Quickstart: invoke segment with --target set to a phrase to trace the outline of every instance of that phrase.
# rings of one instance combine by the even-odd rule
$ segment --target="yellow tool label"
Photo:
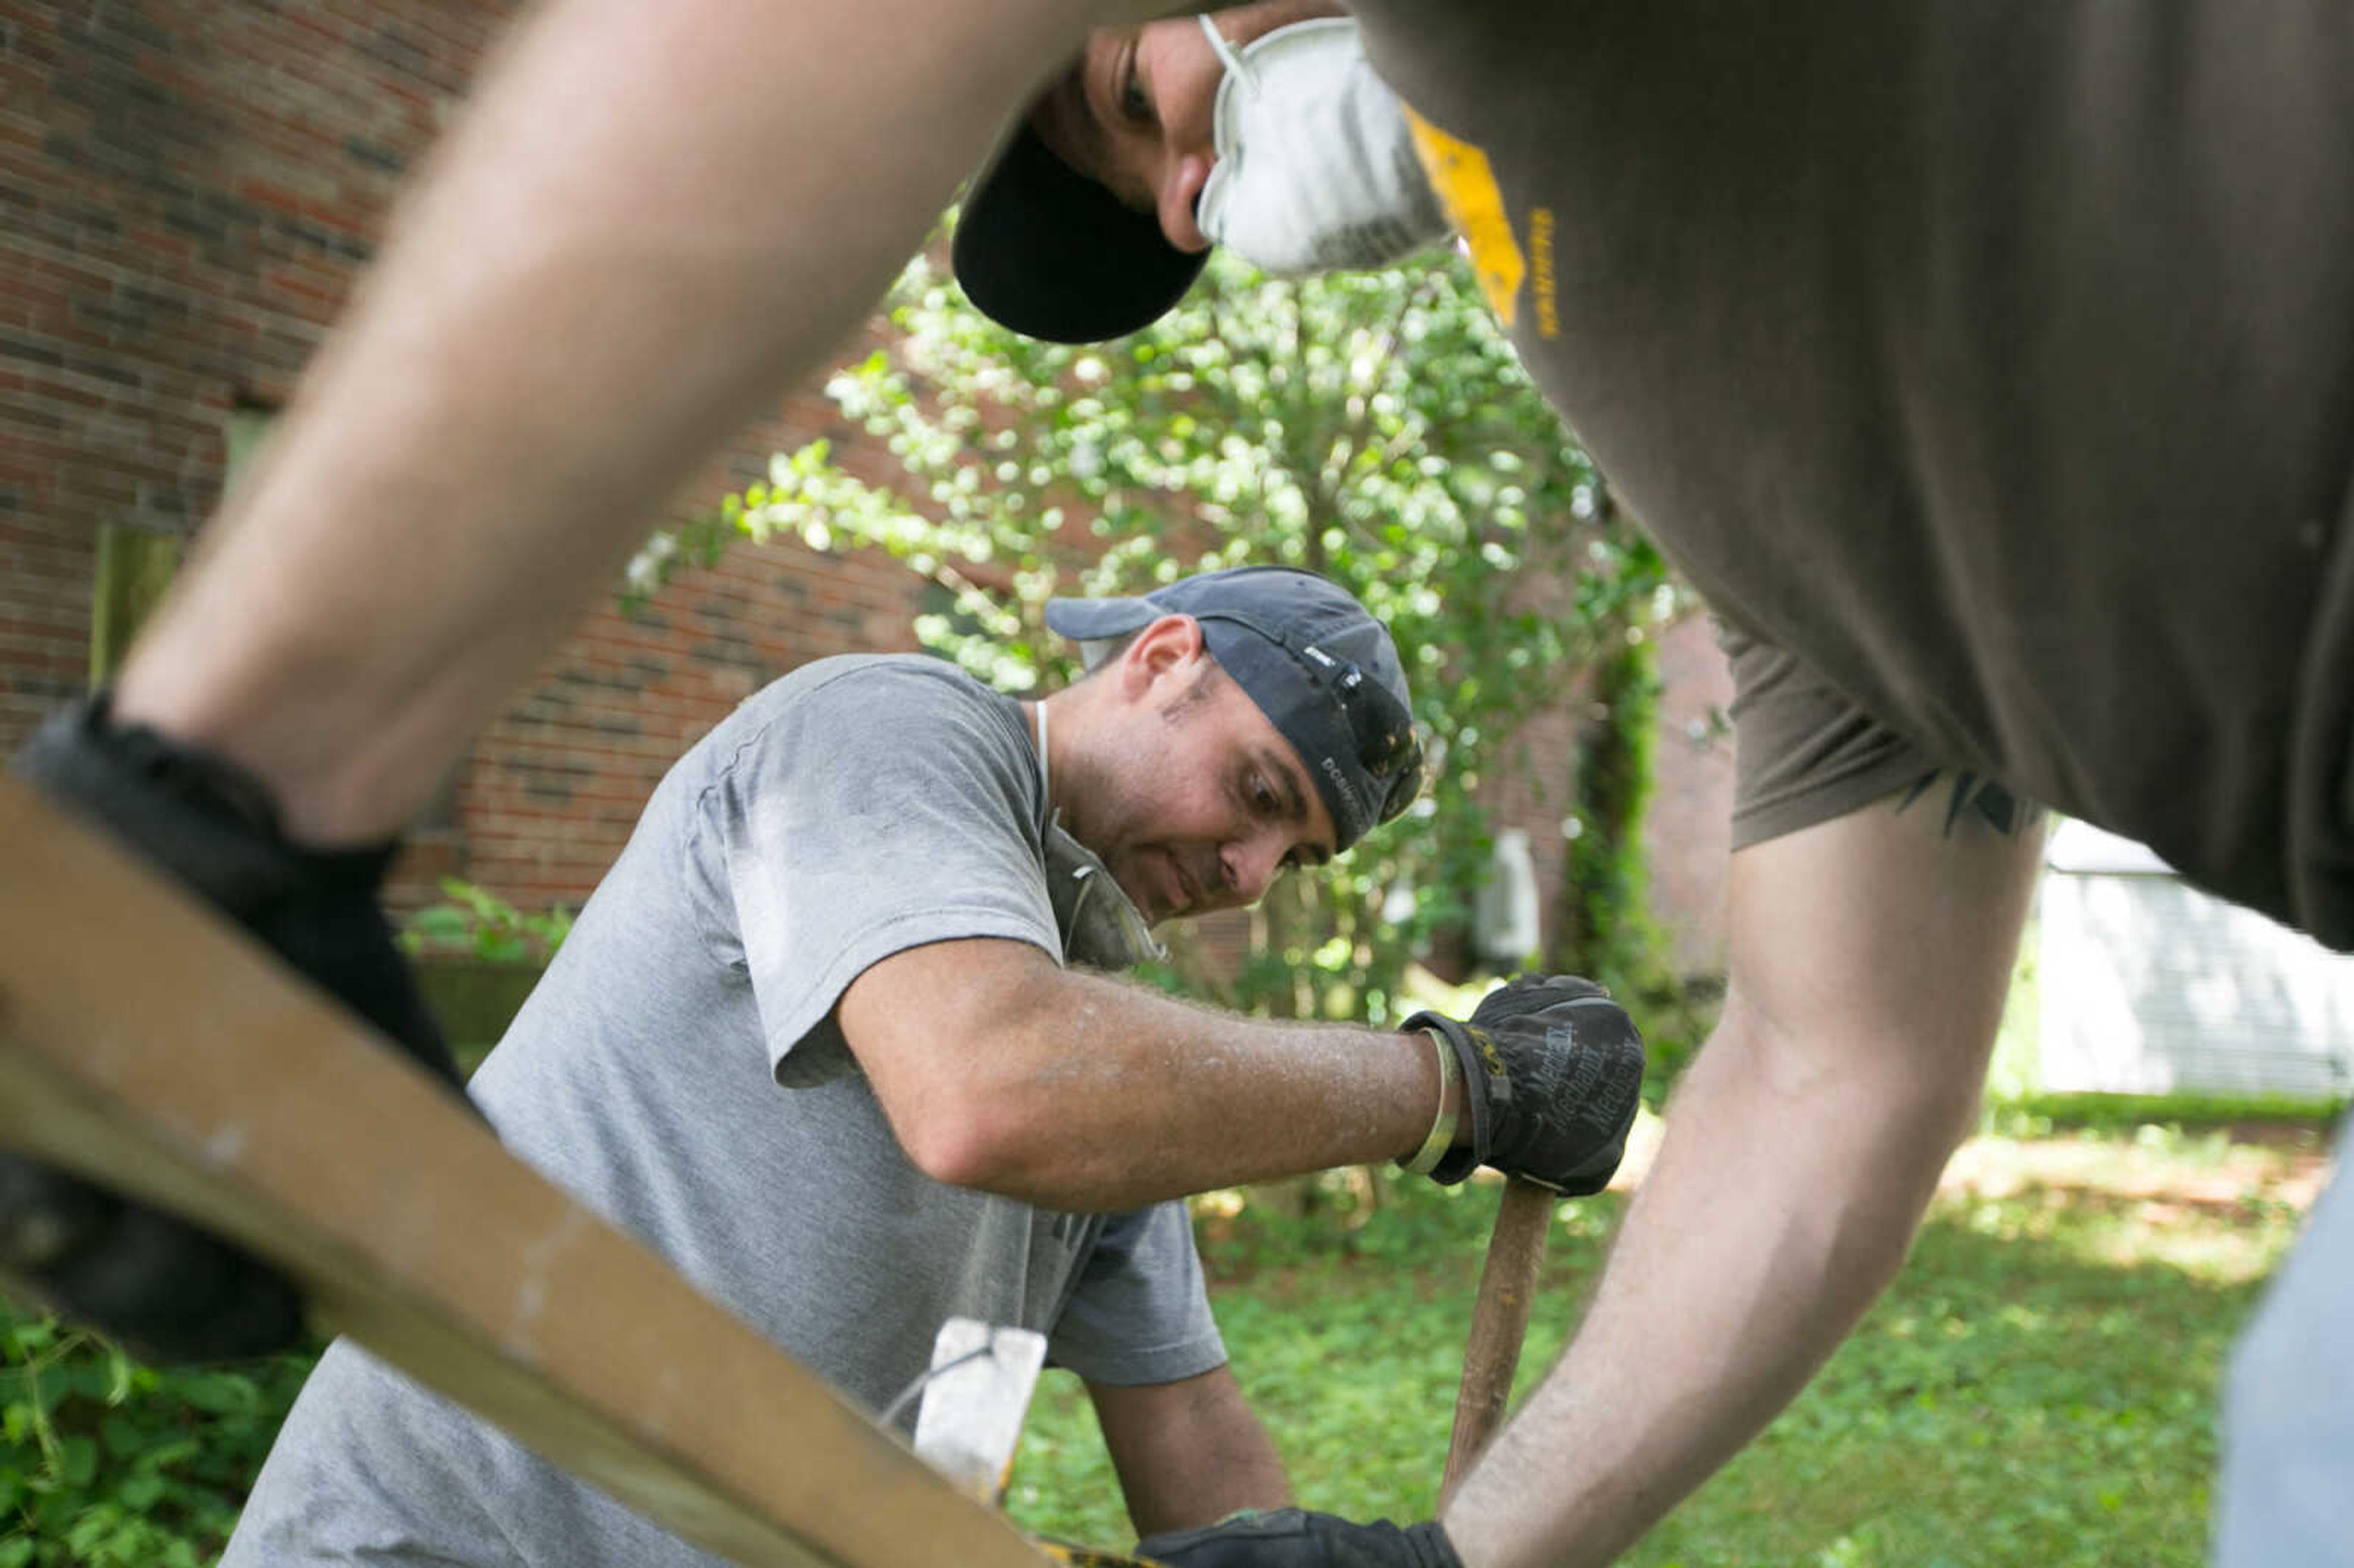
[[[1538,334],[1548,339],[1559,334],[1552,249],[1555,219],[1552,208],[1537,207],[1529,215],[1529,250],[1523,251],[1486,154],[1479,147],[1449,135],[1408,108],[1406,113],[1417,155],[1449,218],[1468,246],[1479,281],[1489,302],[1507,329],[1516,325],[1522,285],[1531,278],[1531,255],[1534,260],[1533,298]]]

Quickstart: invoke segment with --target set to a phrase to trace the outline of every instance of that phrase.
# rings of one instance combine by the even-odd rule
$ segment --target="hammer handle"
[[[1439,1501],[1442,1510],[1500,1424],[1519,1361],[1555,1195],[1546,1189],[1519,1178],[1511,1178],[1502,1194],[1483,1268],[1466,1349],[1462,1378]]]

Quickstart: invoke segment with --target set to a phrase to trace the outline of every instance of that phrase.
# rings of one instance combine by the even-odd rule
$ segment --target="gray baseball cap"
[[[1373,827],[1398,816],[1417,796],[1422,776],[1422,748],[1413,725],[1410,692],[1390,633],[1345,588],[1317,574],[1283,567],[1245,567],[1188,577],[1140,597],[1051,600],[1044,617],[1050,629],[1081,644],[1086,663],[1093,669],[1118,641],[1167,614],[1183,614],[1199,621],[1209,652],[1295,749],[1313,779],[1335,825],[1339,849],[1346,849]]]

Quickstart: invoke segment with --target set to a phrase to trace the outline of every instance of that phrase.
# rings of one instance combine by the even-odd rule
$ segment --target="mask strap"
[[[1245,63],[1242,57],[1218,29],[1210,15],[1202,13],[1196,16],[1212,47],[1228,73],[1256,94],[1258,87],[1255,75]]]

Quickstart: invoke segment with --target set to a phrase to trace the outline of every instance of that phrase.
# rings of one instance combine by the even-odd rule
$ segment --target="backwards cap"
[[[1175,305],[1203,270],[1208,253],[1182,251],[1166,238],[1155,214],[1129,207],[1103,185],[1081,175],[1050,150],[1024,118],[990,164],[973,181],[962,200],[950,249],[953,275],[976,307],[999,324],[1034,339],[1063,344],[1089,344],[1123,336],[1151,323]]]
[[[1051,600],[1044,614],[1050,629],[1081,644],[1086,663],[1092,669],[1123,639],[1165,615],[1184,614],[1200,622],[1206,646],[1225,673],[1241,687],[1301,758],[1331,816],[1341,850],[1409,806],[1419,788],[1422,758],[1412,723],[1410,693],[1391,636],[1352,594],[1324,577],[1283,567],[1247,567],[1191,576],[1140,597]]]

